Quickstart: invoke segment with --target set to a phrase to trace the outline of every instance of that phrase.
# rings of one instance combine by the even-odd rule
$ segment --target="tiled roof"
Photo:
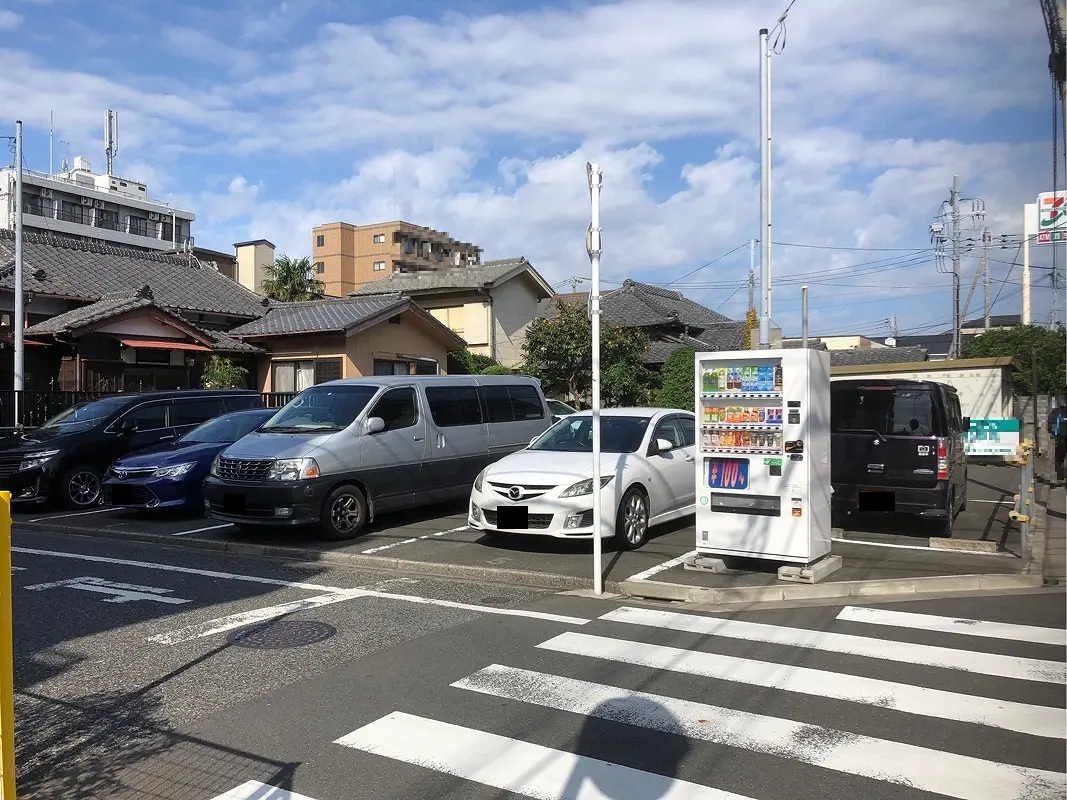
[[[265,312],[261,297],[213,269],[193,266],[182,255],[166,255],[68,240],[42,234],[25,233],[23,241],[25,291],[94,303],[111,293],[135,291],[146,284],[151,285],[157,304],[164,308],[249,318],[256,318]],[[13,290],[14,233],[0,229],[0,289]]]
[[[663,326],[682,327],[699,330],[722,324],[738,324],[733,320],[687,298],[679,292],[641,283],[628,279],[618,288],[601,294],[602,319],[605,323],[627,327],[650,327]],[[556,296],[562,303],[588,305],[588,293],[569,293]],[[541,312],[542,316],[552,316],[555,312],[554,303],[547,303]]]
[[[663,364],[671,354],[682,348],[689,348],[697,352],[707,352],[730,351],[741,349],[744,333],[744,323],[735,322],[719,325],[705,330],[698,338],[686,335],[657,337],[651,340],[644,360],[646,364]]]
[[[537,282],[542,283],[547,295],[552,291],[543,278],[524,257],[484,262],[476,266],[451,268],[439,270],[410,273],[395,273],[388,277],[359,287],[351,292],[349,296],[359,296],[401,293],[411,295],[463,289],[491,288],[525,271],[529,271]]]
[[[808,348],[825,351],[828,349],[824,341],[818,338],[809,338],[808,343]],[[789,340],[783,341],[782,346],[783,349],[802,349],[802,340],[796,339],[798,340]]]
[[[267,352],[264,349],[250,343],[231,337],[227,333],[220,331],[206,329],[202,329],[214,342],[214,350],[221,353],[250,354]]]
[[[830,351],[831,367],[846,366],[876,366],[882,364],[890,364],[928,361],[928,352],[922,347],[887,347],[885,348],[873,348],[838,350]]]
[[[78,329],[132,310],[156,306],[153,300],[151,291],[146,286],[142,290],[118,296],[112,295],[105,299],[61,313],[27,328],[25,332],[30,335],[51,335]]]

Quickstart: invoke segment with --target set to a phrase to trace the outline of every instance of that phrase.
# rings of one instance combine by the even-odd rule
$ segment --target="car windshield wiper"
[[[301,426],[277,426],[261,429],[262,432],[273,433],[305,433],[327,431],[337,431],[343,429],[338,426],[330,424],[319,424],[321,425]]]

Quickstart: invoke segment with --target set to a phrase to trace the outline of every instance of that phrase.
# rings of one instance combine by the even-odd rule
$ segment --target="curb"
[[[590,588],[591,579],[559,574],[491,567],[430,562],[360,554],[325,552],[282,546],[144,533],[111,534],[104,532],[87,533],[85,528],[56,524],[40,527],[40,533],[57,532],[76,535],[88,539],[102,539],[171,546],[179,548],[307,563],[322,563],[355,568],[389,571],[401,571],[432,577],[479,581],[553,590],[577,590]],[[619,591],[617,582],[604,581],[604,591]],[[22,529],[20,533],[35,533]]]
[[[797,584],[727,588],[707,588],[649,581],[624,581],[619,584],[619,590],[623,595],[641,599],[660,600],[707,605],[729,605],[803,600],[860,597],[918,595],[932,596],[960,592],[1041,588],[1043,584],[1040,576],[1021,574],[973,574],[967,575],[845,581],[820,584]]]

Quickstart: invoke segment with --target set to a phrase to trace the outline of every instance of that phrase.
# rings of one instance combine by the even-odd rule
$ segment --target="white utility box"
[[[831,547],[830,420],[830,353],[805,348],[801,349],[700,353],[695,354],[696,412],[699,427],[696,478],[696,548],[699,554],[758,558],[807,565],[829,554]]]

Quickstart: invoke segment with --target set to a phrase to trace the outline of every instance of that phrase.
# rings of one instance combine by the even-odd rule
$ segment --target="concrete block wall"
[[[1057,398],[1050,396],[1040,395],[1036,397],[1014,397],[1013,416],[1020,419],[1020,440],[1033,438],[1037,446],[1038,453],[1043,455],[1052,452],[1052,445],[1050,433],[1048,429],[1048,415],[1057,403]],[[1034,431],[1034,405],[1036,399],[1038,429],[1036,435]]]

